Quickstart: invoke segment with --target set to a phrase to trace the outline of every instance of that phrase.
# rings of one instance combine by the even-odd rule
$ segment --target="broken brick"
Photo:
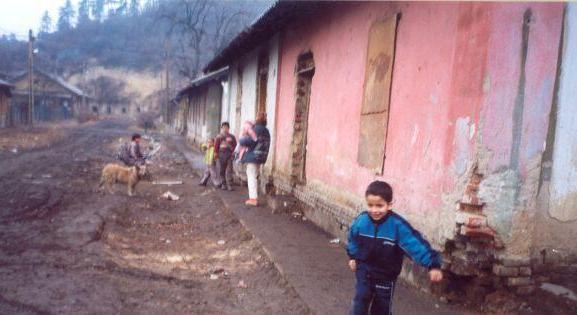
[[[461,227],[460,234],[465,236],[472,237],[477,237],[494,238],[495,234],[495,232],[490,228],[486,226],[480,227],[471,227],[464,225],[462,226]]]
[[[508,267],[501,265],[493,265],[493,273],[498,276],[505,277],[515,277],[519,275],[519,268],[515,267]]]
[[[531,276],[532,272],[531,267],[519,267],[519,275],[524,276]]]
[[[459,205],[459,210],[469,212],[475,213],[479,213],[482,212],[484,205],[483,203],[476,204],[468,202],[460,202]]]
[[[505,266],[516,267],[525,266],[529,266],[530,264],[530,258],[528,257],[506,257],[501,259],[501,263]]]
[[[532,285],[533,283],[532,279],[529,277],[512,277],[507,279],[507,285],[511,287],[524,286]]]
[[[465,212],[458,212],[456,216],[456,223],[458,224],[462,224],[466,225],[470,227],[477,227],[486,226],[487,224],[487,218],[484,216],[476,214]]]
[[[528,295],[534,292],[535,290],[535,286],[533,285],[528,285],[524,286],[520,286],[515,289],[516,293],[519,295]]]

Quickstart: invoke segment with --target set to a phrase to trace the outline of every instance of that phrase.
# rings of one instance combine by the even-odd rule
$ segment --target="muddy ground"
[[[257,243],[220,201],[213,190],[195,185],[198,181],[183,158],[165,144],[150,167],[155,180],[182,180],[184,184],[171,187],[142,182],[137,186],[135,197],[127,197],[125,187],[117,186],[115,195],[102,194],[97,188],[101,168],[106,163],[114,161],[112,149],[120,137],[130,136],[126,124],[108,121],[86,126],[58,130],[64,134],[14,152],[0,149],[0,314],[305,314],[310,312],[292,288],[282,278]],[[168,190],[180,195],[180,200],[172,202],[159,197]]]

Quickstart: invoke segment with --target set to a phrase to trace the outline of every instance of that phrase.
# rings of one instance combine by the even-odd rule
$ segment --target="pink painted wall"
[[[454,188],[455,182],[475,156],[478,143],[492,155],[490,172],[509,166],[513,120],[512,115],[519,83],[522,20],[525,9],[531,7],[533,14],[530,31],[526,73],[525,103],[522,118],[522,139],[520,147],[520,173],[524,175],[527,160],[542,152],[547,128],[547,117],[551,104],[563,8],[562,4],[426,3],[334,3],[319,15],[285,30],[281,40],[281,53],[279,69],[278,113],[276,141],[276,171],[281,174],[289,174],[295,83],[294,69],[298,55],[309,50],[313,52],[316,68],[313,80],[310,104],[306,172],[308,181],[319,181],[329,186],[362,196],[369,181],[380,178],[394,185],[397,201],[407,211],[417,212],[433,210],[442,205],[441,195]],[[373,22],[397,11],[403,12],[398,28],[384,175],[379,177],[357,164],[360,112],[362,99],[368,31]]]

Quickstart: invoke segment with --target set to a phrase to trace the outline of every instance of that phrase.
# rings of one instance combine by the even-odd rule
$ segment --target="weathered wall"
[[[257,57],[259,53],[255,50],[244,58],[242,64],[242,84],[241,119],[238,123],[240,127],[245,120],[254,120],[256,113],[256,81],[258,64]]]
[[[184,97],[187,102],[181,105],[180,115],[186,119],[186,123],[182,122],[181,130],[185,130],[184,125],[186,129],[185,135],[189,141],[198,144],[205,142],[210,137],[214,137],[218,134],[221,119],[221,115],[223,94],[223,87],[221,81],[214,81],[199,87],[186,91]]]
[[[10,97],[9,97],[7,92],[7,88],[0,86],[0,128],[7,127],[10,123],[9,119],[10,109],[9,105],[10,103]]]
[[[268,128],[271,135],[271,139],[270,150],[267,162],[264,166],[264,170],[265,174],[271,174],[274,163],[275,130],[277,98],[278,75],[279,53],[279,36],[277,35],[270,40],[268,44],[268,53],[269,59],[268,74],[267,89],[266,108],[268,124]]]
[[[280,72],[276,134],[276,172],[282,180],[290,171],[290,149],[295,107],[295,65],[298,55],[309,50],[313,52],[315,65],[310,104],[306,168],[307,186],[298,188],[300,196],[313,195],[312,199],[349,206],[349,212],[335,211],[335,224],[346,224],[355,213],[354,205],[360,204],[366,184],[375,179],[387,180],[395,189],[396,209],[427,235],[437,247],[442,247],[447,239],[454,237],[457,217],[456,207],[463,198],[475,165],[482,178],[477,188],[481,207],[490,226],[504,242],[518,254],[527,253],[527,245],[523,243],[528,221],[521,220],[534,214],[540,160],[546,135],[554,82],[562,12],[562,4],[430,3],[335,3],[320,15],[286,29],[281,40]],[[357,163],[357,153],[368,31],[372,23],[399,11],[403,14],[398,25],[384,174],[377,175]],[[531,12],[530,18],[523,20],[528,8]]]
[[[577,91],[575,84],[577,77],[577,6],[573,3],[569,3],[566,8],[565,23],[556,104],[556,110],[552,110],[550,131],[547,146],[550,154],[546,156],[539,199],[539,210],[534,239],[535,245],[533,255],[536,260],[547,263],[556,263],[560,260],[566,259],[577,261],[577,247],[575,243],[577,236],[577,163],[575,159],[577,155],[577,143],[574,138],[577,133]]]
[[[206,141],[209,137],[213,137],[217,136],[220,131],[221,113],[221,109],[223,94],[223,87],[221,82],[212,82],[206,91],[206,114],[205,119],[203,122],[205,127],[203,137],[203,141]]]
[[[271,135],[272,142],[268,160],[264,167],[265,174],[270,174],[273,167],[274,159],[274,143],[275,139],[274,135],[275,131],[274,127],[276,119],[278,69],[279,59],[279,37],[275,36],[268,41],[241,58],[230,66],[230,73],[227,86],[228,94],[223,98],[222,109],[223,114],[221,120],[229,122],[233,133],[238,137],[240,133],[241,127],[244,121],[249,120],[254,120],[256,115],[257,101],[257,81],[258,59],[259,52],[263,51],[267,51],[269,59],[267,85],[267,90],[266,107],[268,124]],[[241,105],[240,119],[238,122],[236,111],[239,100]],[[241,94],[239,99],[239,80],[242,80]],[[240,168],[236,171],[242,177],[243,170]],[[242,79],[239,75],[239,68],[242,73]]]

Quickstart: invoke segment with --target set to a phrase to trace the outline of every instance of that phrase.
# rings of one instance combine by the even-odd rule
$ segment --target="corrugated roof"
[[[13,85],[5,81],[0,79],[0,86],[7,86],[11,87]]]
[[[0,80],[0,87],[4,88],[8,96],[12,96],[12,89],[13,85],[1,79]]]
[[[305,17],[314,12],[322,5],[322,1],[275,1],[267,11],[260,16],[248,27],[240,33],[222,50],[202,69],[206,72],[218,69],[228,65],[233,61],[240,58],[266,40],[270,38],[290,23]]]
[[[223,68],[204,75],[190,82],[186,87],[179,91],[178,95],[177,93],[177,98],[181,96],[183,94],[188,90],[198,87],[203,86],[204,84],[219,80],[220,80],[228,75],[229,71],[229,67],[225,67]]]

